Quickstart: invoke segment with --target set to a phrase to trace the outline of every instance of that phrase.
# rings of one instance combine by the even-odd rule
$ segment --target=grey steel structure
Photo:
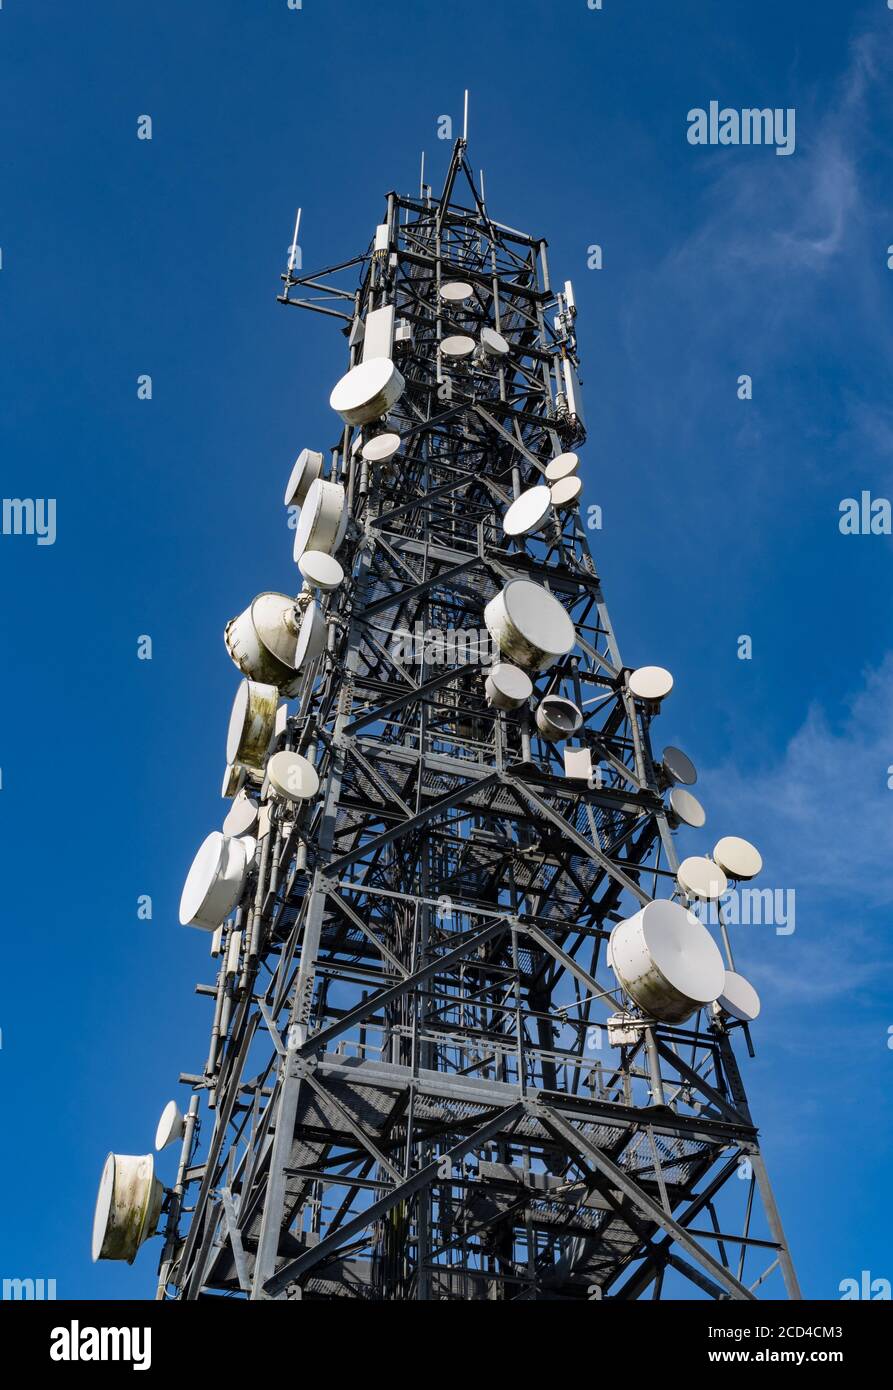
[[[343,320],[352,366],[362,356],[362,326],[370,309],[395,306],[394,357],[407,387],[385,423],[403,442],[388,464],[365,462],[349,426],[330,453],[329,476],[348,487],[351,523],[339,555],[348,577],[325,601],[330,639],[274,747],[301,751],[317,764],[322,790],[291,823],[274,804],[247,897],[227,927],[246,941],[239,972],[226,974],[226,936],[216,986],[201,986],[215,1012],[205,1072],[180,1078],[195,1091],[169,1214],[157,1296],[396,1300],[569,1300],[704,1297],[800,1296],[731,1043],[748,1029],[707,1010],[683,1027],[650,1021],[621,993],[605,958],[610,928],[654,897],[678,896],[669,775],[653,745],[655,708],[634,700],[587,540],[586,506],[555,514],[543,533],[512,541],[501,520],[517,492],[538,482],[549,459],[583,444],[573,304],[551,285],[545,242],[492,221],[458,139],[440,197],[387,195],[385,227],[362,256],[311,275],[287,271],[280,300]],[[484,701],[484,605],[512,576],[545,584],[570,612],[579,638],[573,653],[542,674],[529,707],[501,714]],[[585,782],[565,776],[561,745],[541,740],[529,710],[545,692],[567,695],[586,711],[575,746],[588,748],[599,774]],[[457,332],[479,339],[485,325],[499,331],[511,351],[447,364],[438,344]],[[449,303],[439,291],[452,279],[472,286],[471,299]]]

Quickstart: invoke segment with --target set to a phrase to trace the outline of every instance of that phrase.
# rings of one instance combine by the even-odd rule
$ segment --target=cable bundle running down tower
[[[662,667],[624,667],[581,520],[578,448],[584,443],[572,287],[552,290],[545,242],[492,221],[467,163],[464,137],[456,142],[441,198],[388,195],[386,214],[363,256],[304,277],[289,263],[280,300],[344,320],[350,368],[330,397],[344,427],[330,456],[305,448],[288,483],[302,593],[260,595],[226,629],[227,650],[244,675],[229,728],[225,826],[204,842],[183,891],[181,921],[211,931],[217,983],[199,987],[214,1011],[205,1070],[179,1078],[193,1090],[187,1115],[172,1102],[162,1117],[156,1145],[181,1141],[176,1180],[164,1190],[150,1157],[109,1156],[96,1215],[93,1256],[130,1259],[165,1216],[158,1296],[397,1300],[739,1298],[798,1289],[732,1047],[760,1009],[754,990],[735,970],[725,926],[718,943],[691,910],[760,870],[757,851],[729,835],[708,856],[677,860],[672,830],[704,823],[691,762],[679,749],[653,750],[653,721],[673,682]]]

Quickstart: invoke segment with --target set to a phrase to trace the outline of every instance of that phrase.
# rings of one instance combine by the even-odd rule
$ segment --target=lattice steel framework
[[[551,287],[545,242],[492,221],[458,139],[441,196],[387,196],[386,230],[355,260],[308,275],[288,270],[280,300],[343,319],[353,366],[362,356],[362,325],[369,310],[392,303],[398,324],[394,356],[407,385],[386,423],[403,438],[400,453],[387,465],[365,463],[347,426],[332,451],[328,476],[346,484],[352,521],[339,555],[348,577],[325,601],[329,640],[273,748],[291,747],[317,763],[321,794],[293,820],[270,801],[249,892],[226,929],[216,986],[199,986],[215,1007],[205,1072],[180,1078],[194,1089],[177,1183],[170,1196],[158,1296],[401,1300],[685,1297],[752,1298],[755,1290],[800,1296],[731,1044],[742,1027],[704,1012],[683,1027],[649,1021],[621,993],[604,957],[611,926],[653,898],[678,894],[667,773],[651,748],[654,709],[634,700],[578,509],[558,514],[538,536],[507,541],[501,519],[518,491],[539,482],[548,459],[583,442],[573,304]],[[539,581],[566,605],[579,637],[574,652],[538,677],[535,694],[564,693],[586,711],[580,737],[601,774],[589,783],[565,777],[561,745],[542,741],[527,709],[500,714],[484,701],[483,605],[513,576]],[[438,344],[451,333],[479,334],[488,325],[508,340],[511,354],[446,365]],[[474,287],[469,302],[447,304],[439,289],[454,278]],[[239,969],[227,971],[227,940],[242,932]]]

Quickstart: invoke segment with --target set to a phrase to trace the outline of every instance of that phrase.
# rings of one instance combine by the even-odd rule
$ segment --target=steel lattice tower
[[[678,895],[668,773],[652,747],[655,706],[633,698],[578,508],[556,513],[541,534],[507,540],[501,521],[514,496],[541,480],[545,463],[584,441],[572,299],[551,287],[545,242],[492,221],[458,139],[440,197],[388,195],[385,220],[364,255],[310,275],[288,270],[280,300],[342,319],[353,365],[361,360],[368,313],[395,308],[394,358],[407,386],[386,422],[401,438],[400,454],[385,464],[364,460],[348,425],[332,450],[326,476],[346,485],[351,523],[338,555],[347,579],[323,600],[329,640],[271,748],[298,750],[317,765],[321,792],[290,820],[276,803],[266,805],[250,887],[224,931],[216,986],[200,986],[214,1001],[213,1039],[204,1073],[180,1077],[193,1091],[177,1182],[169,1195],[158,1296],[400,1300],[628,1299],[668,1296],[750,1298],[773,1287],[800,1296],[731,1043],[747,1029],[707,1009],[683,1026],[650,1021],[621,994],[604,951],[612,927],[652,899]],[[546,586],[573,618],[576,648],[535,680],[534,700],[515,712],[488,706],[480,657],[484,604],[518,576]],[[530,712],[545,693],[567,695],[587,716],[576,743],[603,772],[587,782],[567,777],[560,745],[542,740]],[[485,326],[503,335],[510,353],[448,363],[438,345],[451,333],[478,337]],[[470,284],[472,299],[451,305],[440,292],[448,279]],[[236,931],[242,948],[235,969],[229,945]]]

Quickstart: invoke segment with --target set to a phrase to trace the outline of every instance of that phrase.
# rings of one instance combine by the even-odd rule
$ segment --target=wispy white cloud
[[[852,696],[845,719],[835,729],[819,702],[814,703],[789,741],[779,764],[747,777],[730,765],[705,774],[712,802],[721,806],[724,818],[744,822],[760,831],[765,843],[779,847],[772,852],[774,872],[787,883],[807,884],[838,897],[851,895],[857,904],[877,906],[893,903],[893,790],[888,788],[888,769],[893,763],[893,651],[878,668],[865,673],[863,686]]]
[[[889,994],[893,949],[886,910],[893,902],[893,791],[887,785],[893,763],[893,655],[890,651],[877,669],[867,671],[843,718],[835,727],[818,702],[809,709],[778,761],[746,775],[731,763],[702,772],[701,792],[714,834],[738,833],[754,841],[763,852],[765,868],[756,885],[796,892],[796,932],[790,936],[776,936],[770,927],[732,929],[747,955],[747,971],[757,984],[783,993],[792,1003],[816,1003],[877,988]]]
[[[767,151],[734,147],[705,151],[693,146],[690,158],[703,160],[704,181],[693,203],[693,226],[688,236],[668,251],[630,297],[622,321],[622,338],[630,359],[657,384],[664,373],[667,342],[676,343],[684,324],[690,387],[684,407],[675,392],[664,399],[656,386],[648,419],[654,436],[691,443],[706,404],[726,392],[730,356],[741,361],[740,369],[761,376],[774,369],[790,378],[791,366],[815,347],[825,361],[842,348],[841,378],[854,371],[856,388],[848,391],[842,379],[833,388],[849,424],[845,443],[858,442],[873,454],[879,452],[879,427],[869,402],[878,396],[893,349],[890,317],[879,304],[878,277],[883,268],[889,191],[875,185],[879,112],[887,124],[893,115],[893,49],[886,20],[852,39],[836,83],[797,93],[797,149],[789,159],[764,158]],[[799,397],[794,379],[785,397],[787,426],[803,433],[818,414],[814,381]],[[765,419],[757,399],[750,410],[752,436],[769,446],[782,425]],[[819,417],[835,395],[818,401]],[[715,392],[710,378],[722,375],[723,386]],[[755,481],[773,485],[772,473]],[[762,467],[755,449],[753,468]]]

